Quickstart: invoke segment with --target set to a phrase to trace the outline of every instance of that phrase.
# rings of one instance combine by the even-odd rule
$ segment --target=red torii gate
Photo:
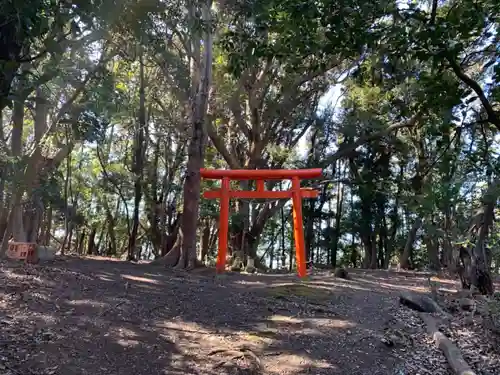
[[[300,188],[300,179],[309,179],[321,177],[323,169],[281,170],[276,169],[250,170],[218,170],[201,168],[200,172],[203,179],[221,179],[221,188],[204,192],[203,197],[209,199],[220,199],[219,244],[216,269],[219,274],[225,271],[228,241],[229,217],[229,202],[230,198],[252,199],[257,198],[280,199],[292,198],[293,208],[293,221],[297,268],[299,277],[307,276],[305,253],[303,220],[302,213],[302,198],[314,198],[318,197],[318,191],[308,188]],[[270,191],[265,189],[265,180],[292,180],[292,186],[290,190],[284,191]],[[257,189],[253,191],[231,190],[230,185],[230,180],[255,180]]]

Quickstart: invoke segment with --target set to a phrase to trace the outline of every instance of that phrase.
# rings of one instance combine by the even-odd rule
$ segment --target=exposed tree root
[[[475,375],[475,372],[472,370],[464,359],[458,347],[441,332],[439,330],[436,320],[431,315],[424,313],[420,313],[419,316],[427,326],[427,330],[433,337],[436,347],[442,351],[446,358],[450,366],[456,375]]]
[[[160,265],[166,267],[170,267],[168,268],[174,267],[180,263],[181,253],[183,241],[183,235],[182,230],[179,229],[178,236],[177,234],[177,239],[173,246],[166,255],[151,262],[150,264],[155,265]]]
[[[228,357],[216,363],[213,367],[214,369],[219,368],[223,366],[229,362],[239,359],[244,359],[248,358],[253,364],[256,369],[260,369],[261,365],[261,362],[257,355],[249,348],[245,346],[232,350],[219,348],[212,351],[208,353],[208,356],[214,356],[212,355],[222,354]]]

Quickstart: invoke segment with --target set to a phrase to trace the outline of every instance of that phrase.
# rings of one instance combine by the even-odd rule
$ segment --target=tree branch
[[[477,82],[466,74],[455,60],[449,57],[446,57],[452,69],[459,79],[473,90],[476,94],[480,100],[488,116],[488,121],[492,123],[500,131],[500,116],[496,113],[481,87]]]
[[[332,155],[326,158],[322,165],[328,165],[333,164],[337,160],[341,158],[346,157],[354,151],[360,146],[371,141],[381,138],[399,129],[413,127],[422,118],[422,114],[419,112],[408,120],[394,124],[383,130],[373,134],[369,134],[361,137],[356,141],[352,143],[344,145],[345,144],[341,144],[338,151],[337,151]]]
[[[433,0],[432,3],[431,14],[430,21],[430,25],[434,25],[435,24],[436,14],[437,14],[438,0]]]
[[[239,80],[237,85],[236,90],[229,101],[229,105],[234,117],[236,123],[240,129],[250,142],[252,133],[251,132],[246,123],[243,117],[240,102],[240,96],[242,92],[244,85],[246,75],[242,75]]]
[[[213,125],[210,119],[206,121],[207,131],[208,135],[218,152],[222,155],[224,159],[228,164],[230,168],[235,169],[239,169],[240,165],[238,161],[234,155],[230,153],[228,149],[225,145],[223,141],[219,136],[216,131]]]

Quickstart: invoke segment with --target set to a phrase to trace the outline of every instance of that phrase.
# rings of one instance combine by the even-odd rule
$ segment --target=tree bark
[[[135,177],[134,184],[134,209],[132,219],[132,224],[128,242],[128,249],[127,260],[136,260],[136,246],[139,224],[139,217],[140,205],[142,198],[142,190],[143,174],[145,150],[144,147],[144,130],[146,126],[145,87],[144,67],[142,49],[139,56],[140,71],[139,105],[139,113],[135,128],[134,137],[134,157],[132,171]]]
[[[440,270],[441,266],[439,258],[439,245],[437,240],[429,235],[424,236],[424,240],[427,250],[429,261],[429,266],[431,270],[436,271]]]
[[[95,255],[97,254],[96,247],[95,239],[97,231],[97,225],[96,227],[95,225],[91,227],[91,230],[88,237],[87,250],[87,254],[90,255]]]
[[[201,181],[200,170],[203,166],[207,135],[206,128],[207,115],[208,111],[212,81],[212,25],[211,14],[212,0],[206,0],[202,5],[201,10],[206,29],[204,32],[203,55],[202,71],[194,71],[192,82],[193,87],[197,88],[192,105],[192,132],[188,152],[188,158],[186,174],[184,185],[183,218],[182,227],[183,241],[181,255],[177,267],[190,269],[196,267],[196,237],[201,185]],[[192,42],[199,44],[199,39]],[[198,38],[194,34],[193,39]]]
[[[493,295],[494,289],[486,246],[486,242],[489,234],[490,229],[493,223],[494,211],[499,194],[500,180],[495,180],[489,187],[483,197],[483,213],[482,222],[479,228],[479,235],[477,239],[471,255],[471,265],[468,274],[469,279],[474,286],[484,295]]]
[[[200,249],[200,254],[199,259],[202,264],[206,264],[208,251],[209,251],[209,244],[211,228],[211,221],[208,217],[204,221],[204,226],[202,231]]]
[[[401,254],[400,261],[400,269],[409,269],[411,265],[410,264],[410,260],[412,255],[414,242],[415,242],[417,232],[420,228],[422,223],[421,217],[417,217],[412,226],[409,232],[403,253]]]
[[[344,189],[344,185],[339,182],[337,186],[336,208],[335,217],[335,222],[334,233],[332,241],[331,254],[331,264],[334,269],[337,265],[337,258],[338,248],[341,231],[341,220],[343,211]]]

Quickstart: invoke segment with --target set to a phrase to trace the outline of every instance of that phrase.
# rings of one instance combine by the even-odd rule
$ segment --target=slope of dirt
[[[229,275],[214,279],[212,271],[186,273],[173,271],[147,265],[99,259],[66,258],[50,264],[30,266],[12,262],[1,262],[0,274],[0,374],[62,374],[135,374],[347,374],[356,375],[417,374],[419,370],[405,360],[404,353],[410,343],[401,343],[396,348],[388,347],[383,339],[395,318],[398,307],[397,292],[401,289],[424,290],[425,276],[354,272],[352,280],[338,280],[325,271],[314,275],[306,282],[301,282],[293,275]],[[423,351],[422,356],[432,355],[431,348]],[[438,362],[437,367],[446,365]]]

